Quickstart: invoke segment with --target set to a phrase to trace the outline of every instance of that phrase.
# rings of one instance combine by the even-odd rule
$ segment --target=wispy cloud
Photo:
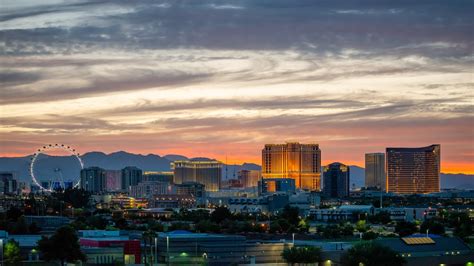
[[[264,143],[289,140],[320,142],[323,148],[323,159],[361,163],[365,151],[381,151],[386,146],[418,146],[434,143],[442,143],[444,162],[452,168],[474,164],[474,101],[472,73],[474,43],[471,35],[474,24],[472,1],[459,1],[453,4],[442,1],[419,2],[407,1],[245,1],[155,1],[143,0],[131,2],[101,1],[7,1],[0,13],[0,123],[0,149],[2,154],[22,154],[37,143],[60,141],[75,144],[85,150],[98,149],[106,151],[122,149],[138,152],[179,153],[220,158],[226,155],[259,162],[259,149]]]

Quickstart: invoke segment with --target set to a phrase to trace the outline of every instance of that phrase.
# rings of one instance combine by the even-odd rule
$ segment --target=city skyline
[[[79,1],[71,3],[54,0],[40,1],[7,1],[2,2],[7,11],[1,14],[0,28],[2,53],[1,98],[0,156],[25,156],[46,143],[69,143],[79,148],[79,152],[97,151],[112,152],[122,150],[135,153],[180,154],[192,157],[205,156],[224,161],[226,156],[236,162],[259,162],[261,144],[290,141],[318,142],[323,150],[323,165],[334,161],[363,166],[365,153],[382,151],[387,147],[417,147],[433,143],[443,144],[442,172],[474,174],[474,133],[472,65],[472,2],[462,1],[452,4],[445,1],[404,3],[361,1],[330,2],[308,1],[274,1],[258,3],[247,1],[196,2],[192,1],[138,1],[132,4],[112,1]]]
[[[474,265],[474,15],[474,0],[396,0],[142,0],[126,1],[104,0],[1,0],[0,9],[0,264],[29,266],[46,265],[338,265]]]
[[[149,155],[156,155],[161,157],[178,155],[179,156],[183,156],[189,159],[200,158],[210,159],[211,160],[220,162],[224,164],[233,165],[237,165],[246,163],[250,163],[262,166],[261,149],[260,150],[260,158],[254,161],[252,160],[240,160],[233,158],[228,155],[221,159],[212,157],[205,154],[196,154],[193,156],[189,156],[185,154],[171,153],[166,154],[154,153],[136,153],[128,151],[123,150],[119,150],[110,152],[95,150],[84,152],[80,152],[80,150],[77,150],[79,157],[87,153],[96,153],[94,152],[103,153],[109,155],[114,153],[118,153],[122,152],[144,156]],[[330,159],[324,158],[324,155],[321,155],[321,167],[326,166],[334,162],[340,162],[349,165],[353,165],[365,169],[366,167],[366,154],[385,154],[385,152],[375,152],[373,153],[366,153],[362,155],[363,157],[362,161],[351,162],[338,160],[337,158]],[[41,152],[51,156],[70,156],[70,154],[66,153],[61,150],[50,150],[52,151]],[[27,154],[15,156],[0,156],[0,158],[19,158],[23,157],[32,156],[33,154],[32,152],[31,154]],[[452,174],[465,174],[469,175],[474,173],[474,172],[451,172],[443,171],[441,167],[441,173]],[[417,148],[415,147],[397,147],[400,148]],[[441,160],[441,166],[442,166],[444,162]],[[264,144],[267,145],[276,145],[274,144]],[[293,142],[286,142],[289,143],[295,143]],[[385,150],[386,148],[382,149]]]

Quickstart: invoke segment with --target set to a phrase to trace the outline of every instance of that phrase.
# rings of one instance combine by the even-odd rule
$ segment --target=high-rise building
[[[262,151],[262,178],[289,178],[294,179],[297,188],[309,190],[320,190],[321,166],[321,151],[318,144],[285,143],[287,144],[267,144]]]
[[[142,181],[142,170],[136,167],[129,166],[124,168],[121,171],[121,189],[129,191],[131,186],[135,186]]]
[[[330,197],[349,197],[350,175],[349,167],[341,163],[336,162],[324,167],[323,172],[323,195]]]
[[[440,191],[440,144],[434,144],[430,146],[417,148],[386,148],[387,180],[387,192],[412,194],[413,193],[431,193]]]
[[[94,193],[98,193],[103,192],[106,190],[106,172],[104,169],[97,167],[89,167],[81,170],[80,175],[80,186],[87,191]]]
[[[381,189],[386,190],[386,185],[385,162],[385,153],[366,153],[365,156],[365,187],[377,188]]]
[[[258,181],[260,180],[261,172],[262,171],[256,170],[240,170],[238,173],[238,178],[243,187],[248,188],[253,187],[257,187],[258,185]]]
[[[122,181],[121,183],[122,175],[121,170],[106,170],[105,174],[106,176],[106,190],[112,192],[121,190],[122,186]]]
[[[16,194],[18,191],[18,184],[17,180],[18,180],[16,172],[6,171],[2,172],[0,172],[0,194]]]
[[[196,182],[200,183],[204,185],[206,191],[218,191],[221,185],[222,167],[222,163],[218,161],[208,161],[186,160],[180,161],[174,161],[171,165],[174,172],[174,184],[181,184],[185,182]]]

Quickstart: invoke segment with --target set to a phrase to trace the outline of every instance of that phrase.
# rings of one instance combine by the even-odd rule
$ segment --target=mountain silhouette
[[[108,154],[101,152],[94,151],[83,154],[81,157],[85,167],[96,166],[110,170],[119,170],[127,166],[135,166],[145,171],[171,171],[170,164],[176,160],[214,160],[211,158],[200,157],[196,158],[190,158],[181,155],[173,154],[162,156],[151,154],[146,155],[129,153],[124,151],[120,151]],[[53,156],[40,154],[35,164],[34,172],[38,179],[47,180],[54,180],[60,178],[59,174],[65,179],[73,179],[79,177],[80,165],[75,157],[71,156]],[[20,179],[22,181],[30,182],[29,167],[32,155],[21,157],[0,157],[0,171],[14,171]],[[460,174],[446,174],[442,173],[440,177],[441,188],[474,189],[474,175]],[[237,172],[243,169],[252,170],[261,170],[261,166],[253,163],[245,163],[241,165],[237,164],[222,165],[222,175],[223,179],[228,179],[237,178]],[[365,169],[351,164],[350,169],[350,186],[358,188],[364,186]]]

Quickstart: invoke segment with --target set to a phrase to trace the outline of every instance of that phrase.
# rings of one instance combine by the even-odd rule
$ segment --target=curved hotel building
[[[266,144],[262,151],[262,178],[287,178],[294,179],[295,181],[296,188],[308,190],[320,190],[321,168],[321,151],[318,144],[302,144],[295,142],[296,143],[276,144]]]
[[[186,182],[196,182],[204,185],[206,191],[219,191],[221,183],[221,179],[222,163],[218,161],[207,161],[185,160],[175,161],[171,164],[174,174],[174,184],[182,184]]]
[[[387,148],[386,151],[387,175],[387,191],[390,192],[410,194],[417,193],[431,193],[440,191],[440,144],[435,144],[430,146],[417,148]]]

